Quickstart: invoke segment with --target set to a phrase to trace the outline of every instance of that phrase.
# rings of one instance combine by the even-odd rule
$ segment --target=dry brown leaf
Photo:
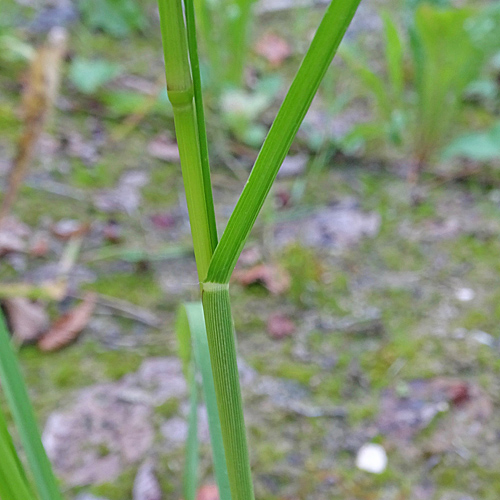
[[[44,336],[39,340],[38,345],[41,350],[46,351],[54,351],[62,348],[75,340],[87,324],[94,310],[97,294],[93,293],[87,293],[80,304],[56,320]]]
[[[49,238],[47,234],[42,232],[37,232],[32,238],[30,242],[29,249],[29,254],[33,257],[38,258],[46,256],[49,251],[50,247],[50,243]]]
[[[267,330],[271,337],[278,340],[291,335],[295,332],[295,325],[293,321],[288,317],[285,314],[277,312],[279,313],[274,313],[269,316],[267,324]]]
[[[90,224],[87,222],[82,222],[75,219],[62,219],[56,223],[52,225],[51,230],[52,234],[61,240],[66,241],[70,239],[75,237],[79,237],[85,235],[90,229]]]
[[[196,498],[196,500],[219,500],[219,495],[217,486],[214,484],[209,484],[201,487],[198,491]]]
[[[180,160],[179,152],[177,144],[165,134],[160,134],[148,144],[147,150],[150,155],[154,157],[165,161],[174,163],[178,163]]]
[[[262,283],[271,293],[276,295],[284,293],[290,288],[290,277],[287,271],[276,265],[268,265],[260,264],[249,269],[241,270],[236,270],[233,274],[233,279],[237,282],[244,286],[256,283]]]
[[[27,343],[35,341],[48,327],[50,321],[43,305],[31,301],[23,296],[5,299],[2,303],[6,313],[8,322],[11,328],[13,336],[19,343]]]
[[[292,53],[290,46],[283,38],[273,33],[266,33],[258,40],[255,46],[255,52],[266,59],[272,67],[279,67]]]

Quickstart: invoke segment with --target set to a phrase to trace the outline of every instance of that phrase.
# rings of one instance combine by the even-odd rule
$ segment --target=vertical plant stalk
[[[208,215],[211,222],[210,229],[212,247],[212,253],[216,246],[218,238],[215,220],[215,211],[211,186],[208,145],[205,122],[204,108],[203,104],[202,87],[196,33],[195,13],[193,0],[184,0],[186,23],[188,42],[188,49],[192,75],[194,91],[194,100],[198,133],[198,138],[200,150],[200,157],[204,181],[205,195]]]
[[[200,282],[205,278],[212,255],[217,243],[216,225],[211,193],[210,177],[207,161],[205,168],[201,157],[199,133],[194,98],[194,89],[189,60],[186,30],[181,0],[159,0],[159,4],[168,96],[173,108],[176,133],[178,143],[192,235],[194,250]]]
[[[251,174],[219,244],[212,237],[214,227],[213,208],[207,207],[212,199],[207,194],[203,169],[208,162],[201,161],[199,128],[193,102],[193,86],[189,64],[184,20],[180,0],[159,0],[169,97],[174,109],[176,126],[198,270],[202,291],[202,298],[214,383],[222,433],[232,500],[254,500],[237,362],[234,329],[231,312],[228,285],[231,273],[279,169],[345,32],[361,0],[334,0],[329,6],[264,144]],[[190,42],[189,53],[195,73],[197,69],[196,50]],[[194,22],[188,11],[191,0],[185,0],[187,8],[186,16],[193,37]]]
[[[253,500],[254,496],[244,419],[242,399],[238,372],[235,339],[228,286],[209,283],[203,283],[202,288],[202,300],[205,319],[216,394],[229,479],[232,500]]]

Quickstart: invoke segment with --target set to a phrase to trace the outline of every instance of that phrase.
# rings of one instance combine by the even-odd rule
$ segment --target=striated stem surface
[[[232,500],[253,500],[254,496],[244,419],[242,400],[238,372],[234,331],[228,287],[226,284],[204,283],[202,287],[202,299],[215,388],[226,458]]]

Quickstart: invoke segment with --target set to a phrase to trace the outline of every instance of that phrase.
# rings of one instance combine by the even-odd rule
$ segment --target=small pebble
[[[358,452],[356,459],[356,466],[360,469],[371,473],[378,474],[383,473],[387,466],[387,456],[384,448],[378,444],[368,443],[363,445]]]
[[[475,291],[469,288],[461,288],[456,291],[455,295],[458,300],[462,302],[468,302],[474,299],[475,295]]]

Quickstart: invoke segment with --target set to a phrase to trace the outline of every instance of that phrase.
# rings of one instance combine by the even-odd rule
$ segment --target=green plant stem
[[[194,91],[194,99],[197,123],[201,162],[203,171],[206,203],[209,219],[213,222],[210,224],[212,247],[212,251],[215,249],[218,239],[215,221],[215,211],[211,186],[209,160],[208,143],[206,131],[201,78],[196,35],[196,29],[195,12],[193,0],[184,0],[189,53],[189,58],[191,67]]]
[[[225,453],[232,500],[253,500],[254,496],[245,427],[242,400],[238,372],[235,341],[228,286],[206,283],[202,287],[202,299],[216,395]]]
[[[204,169],[201,157],[199,133],[194,100],[194,90],[189,61],[186,30],[182,8],[181,0],[159,0],[159,5],[164,54],[168,96],[173,108],[176,133],[178,141],[182,172],[192,233],[194,250],[200,282],[205,278],[212,255],[217,243],[215,217],[213,207],[210,207],[211,194],[210,175],[207,169],[208,161]]]

